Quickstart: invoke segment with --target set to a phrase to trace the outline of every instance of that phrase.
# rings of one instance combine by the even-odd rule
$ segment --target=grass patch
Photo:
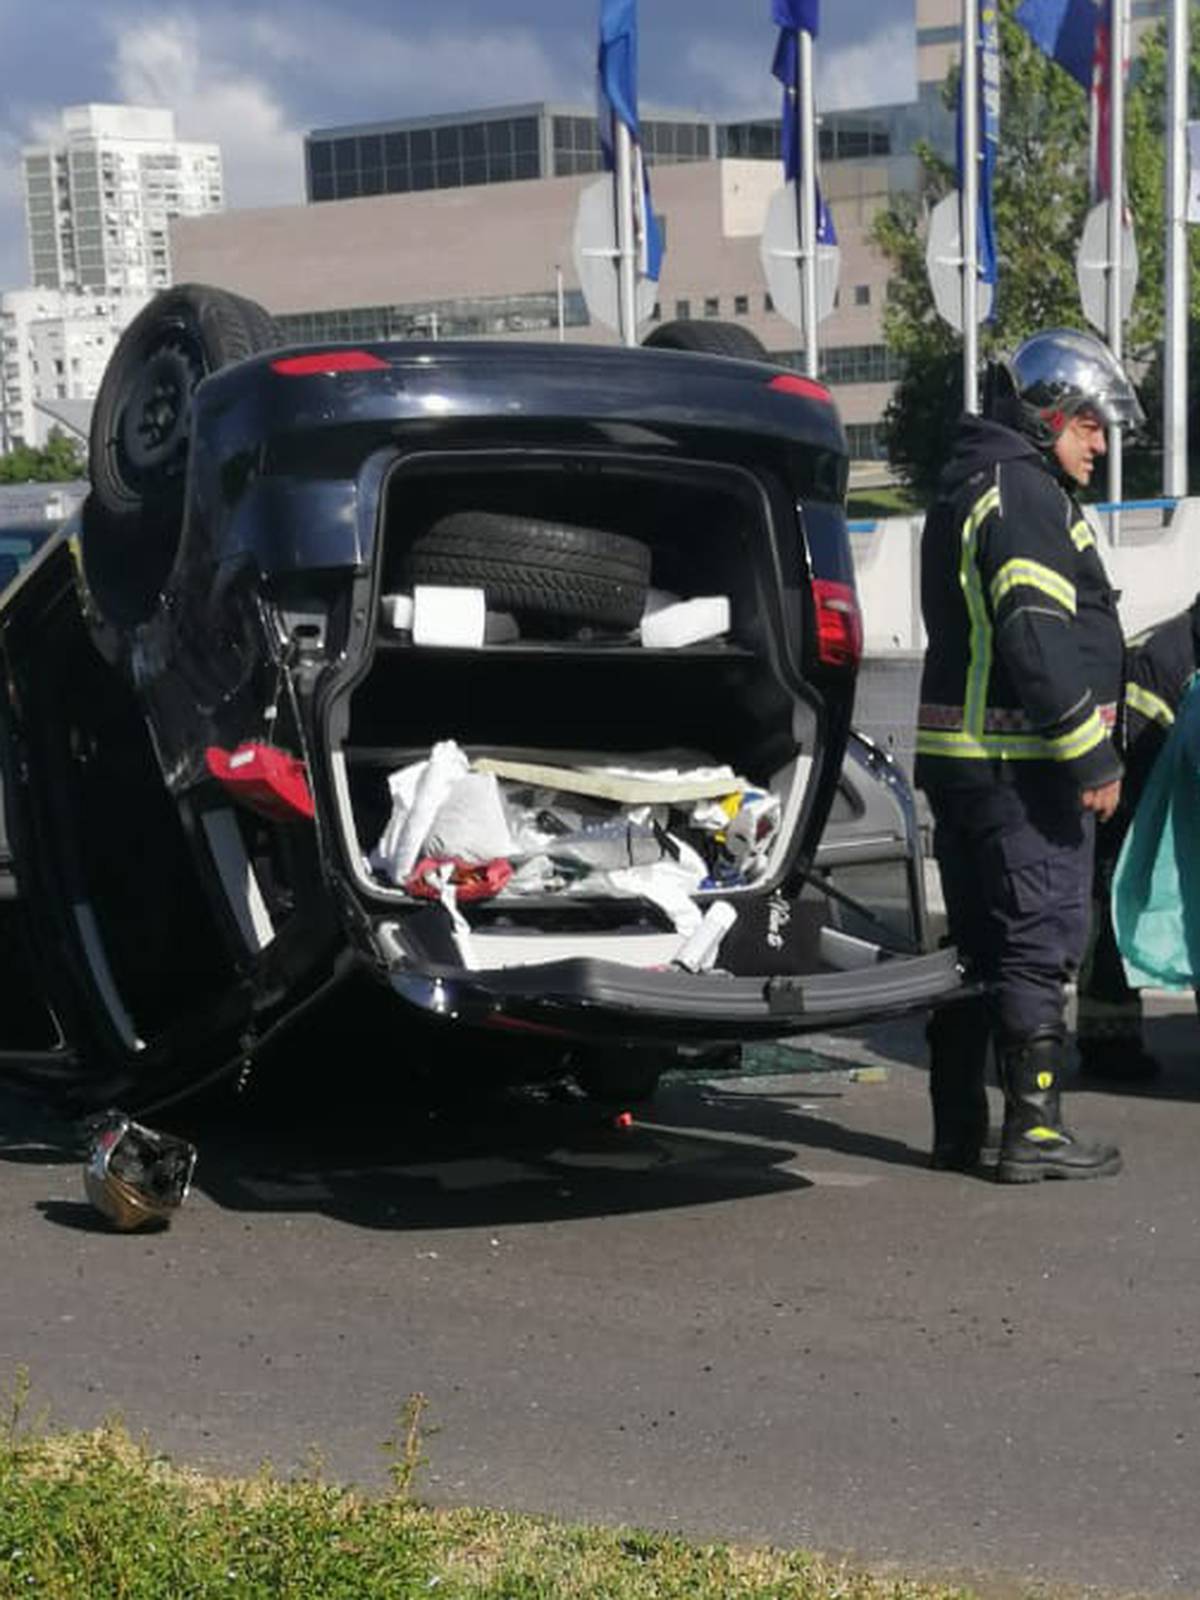
[[[880,519],[892,516],[902,516],[920,513],[924,508],[916,498],[904,486],[890,486],[849,492],[847,500],[847,515],[850,520]]]
[[[407,1600],[434,1595],[440,1600],[878,1600],[946,1600],[965,1591],[876,1577],[803,1553],[706,1545],[629,1529],[598,1529],[497,1512],[431,1509],[410,1498],[409,1485],[421,1458],[421,1404],[408,1403],[397,1430],[392,1493],[374,1497],[353,1493],[313,1475],[282,1480],[266,1469],[250,1480],[215,1479],[176,1467],[114,1423],[86,1433],[42,1437],[22,1430],[15,1412],[0,1420],[0,1597],[45,1600]]]

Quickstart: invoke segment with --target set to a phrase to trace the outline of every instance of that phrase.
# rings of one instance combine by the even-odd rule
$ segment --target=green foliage
[[[1086,325],[1078,295],[1074,260],[1088,207],[1088,109],[1085,91],[1035,47],[1013,18],[1019,0],[999,0],[1002,71],[1001,135],[994,192],[999,281],[994,320],[980,327],[980,358],[1011,349],[1039,328]],[[883,323],[888,348],[907,358],[908,371],[884,417],[890,461],[918,497],[928,500],[961,402],[961,343],[958,335],[936,315],[926,274],[923,214],[956,183],[954,170],[923,149],[923,191],[917,203],[905,196],[876,217],[872,236],[894,269]],[[1165,23],[1147,33],[1132,73],[1126,107],[1127,185],[1140,258],[1139,285],[1126,335],[1126,352],[1135,368],[1153,369],[1161,355],[1165,261],[1163,210],[1166,72]],[[1193,312],[1200,312],[1200,233],[1191,234]],[[1142,461],[1143,480],[1154,471],[1157,416],[1146,407],[1153,426]],[[1192,99],[1200,99],[1200,29],[1193,28]],[[948,105],[957,101],[957,69],[943,88]]]
[[[11,484],[34,482],[65,482],[77,480],[84,476],[85,462],[81,447],[76,440],[67,438],[59,429],[50,432],[47,445],[41,450],[22,445],[0,457],[0,483]]]
[[[627,1529],[595,1529],[488,1511],[429,1509],[395,1494],[371,1498],[310,1478],[279,1480],[266,1471],[249,1480],[217,1480],[178,1470],[113,1424],[91,1433],[35,1439],[9,1428],[0,1433],[0,1600],[288,1600],[412,1600],[432,1594],[451,1600],[577,1600],[588,1595],[613,1600],[952,1600],[964,1591],[891,1577],[874,1577],[801,1552],[694,1545],[667,1536]],[[409,1412],[404,1427],[419,1423]]]

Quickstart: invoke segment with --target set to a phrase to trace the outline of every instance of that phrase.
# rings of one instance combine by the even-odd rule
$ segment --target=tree
[[[84,476],[85,464],[83,453],[78,441],[67,438],[58,428],[51,430],[46,446],[42,450],[22,445],[0,457],[0,483],[63,482],[76,480]]]
[[[980,328],[981,357],[1014,347],[1032,332],[1051,326],[1086,326],[1078,296],[1074,259],[1088,208],[1088,106],[1083,88],[1035,48],[1013,18],[1018,0],[1000,0],[1002,79],[1001,136],[994,189],[999,281],[993,320]],[[906,372],[884,416],[890,461],[919,496],[928,500],[962,396],[960,338],[935,312],[926,274],[922,223],[928,208],[957,184],[954,169],[926,146],[918,148],[923,173],[921,194],[900,199],[876,218],[872,237],[894,268],[884,319],[885,343],[906,360]],[[1125,336],[1130,364],[1153,375],[1162,340],[1164,253],[1163,211],[1166,69],[1165,25],[1158,24],[1144,39],[1127,98],[1126,164],[1129,196],[1141,263],[1138,290]],[[943,92],[949,105],[956,102],[959,72],[952,71]],[[1200,277],[1193,269],[1193,307],[1200,312]],[[1200,85],[1200,55],[1193,51],[1193,81]],[[1194,265],[1200,265],[1200,238],[1191,238]],[[1141,469],[1153,458],[1153,431]]]

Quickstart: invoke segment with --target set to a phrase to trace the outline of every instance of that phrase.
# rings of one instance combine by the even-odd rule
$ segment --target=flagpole
[[[1110,39],[1110,181],[1108,231],[1107,333],[1109,346],[1115,359],[1121,363],[1123,346],[1122,259],[1125,184],[1124,167],[1124,70],[1127,34],[1127,0],[1112,0]],[[1110,501],[1116,506],[1122,500],[1123,489],[1121,428],[1115,425],[1109,429],[1108,441],[1109,463],[1108,481]],[[1119,511],[1110,513],[1110,525],[1114,542],[1119,532]]]
[[[1190,54],[1188,0],[1170,0],[1168,15],[1167,158],[1165,209],[1167,222],[1164,405],[1164,496],[1182,499],[1188,492],[1187,388],[1188,350],[1188,323],[1187,166],[1188,66]]]
[[[796,118],[800,150],[800,162],[797,192],[801,262],[805,355],[805,374],[814,379],[820,374],[817,335],[816,185],[815,108],[813,89],[813,49],[811,33],[799,28],[796,35],[797,49]]]
[[[614,141],[617,219],[618,290],[620,332],[623,343],[631,347],[637,345],[636,300],[636,260],[633,219],[632,142],[629,130],[620,117],[614,117]]]
[[[962,245],[963,374],[964,409],[970,413],[978,413],[977,369],[978,365],[978,299],[979,109],[978,0],[963,0],[962,47],[962,188],[960,200],[960,221]]]

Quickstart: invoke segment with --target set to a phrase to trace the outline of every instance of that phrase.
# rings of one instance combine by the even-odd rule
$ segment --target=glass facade
[[[467,298],[278,315],[275,319],[288,344],[365,342],[417,338],[454,338],[487,337],[505,333],[554,331],[558,323],[558,300],[554,290],[517,296]],[[588,325],[590,320],[581,292],[568,289],[563,296],[563,327],[576,328]]]
[[[604,168],[596,118],[591,112],[528,107],[511,116],[478,116],[456,122],[415,121],[376,128],[317,131],[306,138],[306,181],[309,201],[323,201],[597,172]],[[642,121],[643,147],[648,165],[711,160],[715,144],[712,124],[697,118],[649,118]]]
[[[843,160],[891,155],[894,145],[892,128],[886,114],[858,113],[830,113],[821,118],[818,127],[818,149],[821,160]],[[718,128],[717,148],[720,156],[732,159],[781,160],[781,126],[778,119],[765,119],[759,121],[727,124]]]
[[[819,352],[819,374],[822,380],[831,385],[845,385],[863,383],[893,383],[903,376],[905,365],[903,358],[889,351],[885,344],[872,345],[822,347]],[[782,365],[802,368],[805,356],[801,349],[772,351],[772,359]]]
[[[359,133],[313,134],[306,139],[306,174],[310,201],[347,199],[389,193],[402,193],[540,178],[542,171],[539,118],[536,114],[433,126],[412,125]]]

